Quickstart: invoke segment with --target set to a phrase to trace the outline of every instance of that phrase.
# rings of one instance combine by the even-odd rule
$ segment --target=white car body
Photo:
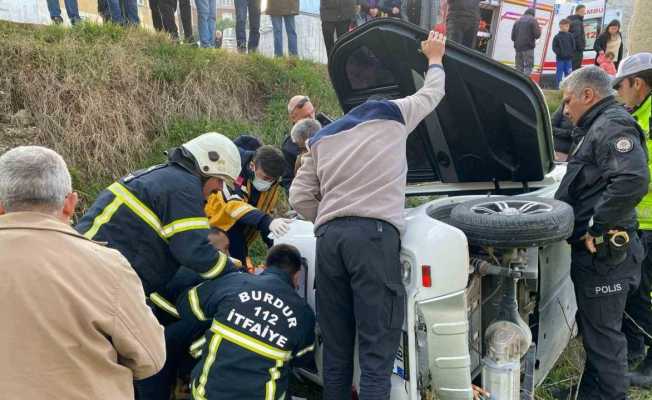
[[[426,398],[425,393],[436,392],[440,399],[471,399],[470,383],[478,371],[472,371],[470,342],[482,339],[480,332],[470,333],[469,311],[472,306],[469,291],[469,248],[465,234],[453,226],[432,217],[436,211],[479,196],[455,196],[450,194],[480,187],[476,184],[459,184],[449,185],[436,183],[431,185],[412,186],[408,188],[408,193],[416,194],[425,191],[434,195],[438,189],[447,195],[414,208],[405,209],[406,230],[401,239],[401,258],[407,297],[402,346],[397,352],[392,379],[391,400],[413,400]],[[542,367],[535,369],[535,383],[541,383],[574,333],[575,298],[571,295],[573,288],[570,279],[570,248],[566,243],[560,242],[540,249],[534,258],[552,264],[557,268],[556,278],[540,282],[551,295],[544,301],[560,305],[548,311],[549,323],[542,323],[538,346],[546,353],[537,356]],[[274,242],[292,244],[298,248],[307,260],[308,266],[307,286],[301,290],[311,307],[315,307],[315,292],[314,288],[316,239],[313,232],[313,223],[296,219],[290,225],[290,232]],[[543,181],[531,183],[530,187],[537,189],[527,194],[552,198],[565,171],[565,165],[558,165]],[[430,266],[431,287],[423,287],[422,266]],[[303,375],[321,385],[321,375],[302,370]],[[427,337],[420,336],[418,326],[423,321],[429,327]],[[317,365],[321,365],[321,346],[316,349]],[[355,381],[359,381],[359,371],[357,367]],[[540,304],[544,310],[550,304]],[[425,342],[426,346],[419,346],[418,342]],[[431,386],[431,392],[423,386]],[[430,378],[424,377],[429,372]],[[423,319],[419,321],[419,313]]]

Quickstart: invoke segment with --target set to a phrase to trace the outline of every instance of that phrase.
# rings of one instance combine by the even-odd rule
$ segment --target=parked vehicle
[[[407,229],[402,237],[401,270],[407,298],[402,344],[396,353],[391,399],[431,399],[436,392],[439,399],[472,399],[471,382],[482,384],[499,400],[520,399],[520,393],[532,393],[536,385],[542,382],[563,351],[574,332],[575,299],[570,275],[570,250],[564,239],[571,233],[573,217],[569,205],[551,199],[566,168],[553,162],[553,145],[549,115],[540,89],[528,78],[505,65],[449,41],[444,62],[446,73],[446,95],[435,111],[412,132],[407,142],[408,184],[407,196],[437,196],[423,205],[405,210]],[[376,94],[395,99],[414,93],[422,84],[427,65],[418,48],[428,32],[409,23],[393,19],[378,19],[345,36],[335,45],[329,65],[330,77],[344,113]],[[309,262],[303,294],[314,305],[315,240],[312,223],[296,220],[289,233],[277,241],[296,245]],[[301,372],[316,383],[321,383],[320,370]],[[321,366],[321,348],[315,353]]]

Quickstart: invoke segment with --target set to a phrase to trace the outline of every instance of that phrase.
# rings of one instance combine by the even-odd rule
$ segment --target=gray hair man
[[[298,121],[293,127],[290,134],[293,143],[296,144],[299,150],[294,167],[294,174],[296,174],[301,165],[303,156],[308,150],[307,146],[308,144],[308,140],[321,129],[321,125],[319,121],[311,118],[305,118]]]
[[[304,118],[295,123],[291,131],[291,136],[292,140],[299,148],[299,149],[304,151],[307,150],[306,145],[308,141],[316,132],[320,130],[322,126],[317,120],[310,118]]]
[[[287,107],[288,113],[288,117],[291,123],[295,124],[299,121],[305,119],[315,119],[316,115],[316,110],[309,97],[304,95],[294,95],[289,101]],[[281,183],[284,188],[289,191],[289,189],[295,176],[295,166],[301,150],[297,144],[293,140],[291,135],[287,135],[282,144],[281,148],[288,166]]]
[[[576,316],[586,352],[586,366],[579,389],[579,399],[625,399],[629,381],[626,377],[627,367],[627,342],[624,334],[620,332],[628,296],[638,287],[641,274],[640,268],[644,253],[637,231],[636,206],[647,192],[649,177],[644,135],[638,124],[613,97],[610,77],[598,67],[591,66],[574,71],[562,84],[564,113],[576,126],[579,137],[571,147],[566,172],[555,197],[568,203],[573,207],[575,215],[574,232],[568,241],[571,245],[571,277],[574,283],[578,309]]]
[[[43,147],[26,146],[13,149],[0,156],[0,268],[4,284],[0,285],[0,296],[11,301],[2,301],[0,312],[8,323],[0,332],[0,347],[4,362],[0,366],[0,386],[6,398],[51,398],[54,393],[61,398],[106,398],[123,400],[134,399],[133,380],[149,377],[162,368],[165,358],[163,330],[146,304],[142,284],[128,262],[117,252],[85,238],[69,226],[77,201],[77,195],[72,191],[71,178],[64,161],[58,153]]]

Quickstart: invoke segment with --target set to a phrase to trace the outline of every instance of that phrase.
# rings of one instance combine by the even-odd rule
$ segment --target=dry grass
[[[277,112],[294,92],[312,88],[301,81],[305,74],[318,83],[311,87],[323,93],[307,93],[321,99],[324,106],[332,112],[337,106],[323,67],[309,63],[239,55],[217,50],[198,49],[174,44],[162,35],[156,35],[136,29],[126,30],[115,26],[86,24],[70,29],[52,26],[36,27],[0,22],[0,147],[30,143],[48,146],[63,154],[72,169],[77,187],[87,194],[87,201],[101,187],[131,170],[141,167],[166,146],[180,144],[166,139],[171,134],[170,127],[182,121],[201,121],[215,129],[222,128],[216,121],[249,126],[270,142],[276,142],[285,135],[287,127],[284,117]],[[186,125],[187,134],[174,132],[174,139],[184,140],[198,133]],[[20,112],[24,118],[17,126],[8,118]],[[276,133],[261,128],[263,124],[276,127]]]

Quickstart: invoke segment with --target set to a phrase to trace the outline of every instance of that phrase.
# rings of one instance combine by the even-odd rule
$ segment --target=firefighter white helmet
[[[215,177],[225,180],[230,187],[240,174],[241,168],[241,161],[240,154],[237,147],[230,139],[223,135],[215,132],[210,132],[201,135],[189,141],[182,145],[195,159],[199,171],[202,175],[210,177]]]

